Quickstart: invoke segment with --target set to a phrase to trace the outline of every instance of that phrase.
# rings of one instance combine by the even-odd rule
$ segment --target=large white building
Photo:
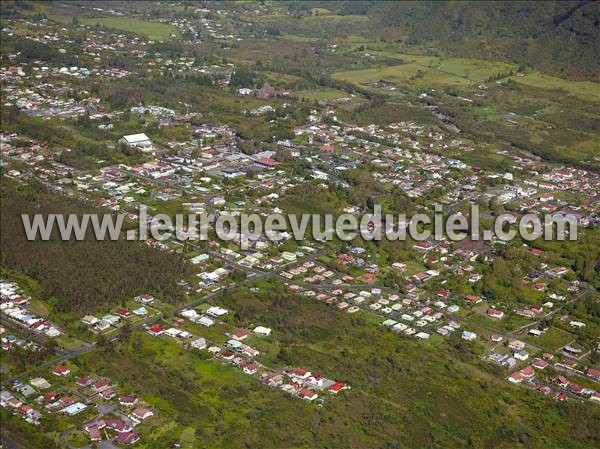
[[[138,148],[143,150],[148,151],[152,150],[152,143],[148,137],[143,133],[138,133],[140,134],[135,134],[123,136],[120,141],[130,146]]]

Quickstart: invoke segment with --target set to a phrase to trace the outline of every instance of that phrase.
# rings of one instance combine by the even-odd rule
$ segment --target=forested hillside
[[[598,80],[600,71],[600,2],[586,1],[552,1],[528,2],[524,1],[438,2],[341,2],[335,4],[341,14],[366,14],[379,25],[375,32],[383,40],[397,40],[462,56],[495,59],[502,58],[516,62],[530,64],[545,72],[567,78]]]
[[[44,190],[40,187],[18,187],[12,183],[2,182],[2,211],[0,224],[1,262],[3,267],[26,274],[37,280],[45,297],[53,298],[53,304],[57,311],[73,311],[88,312],[140,294],[153,292],[170,301],[176,301],[182,293],[176,282],[186,275],[188,269],[182,258],[172,253],[155,250],[139,243],[124,240],[114,241],[97,241],[89,235],[84,241],[61,241],[55,232],[50,241],[27,241],[20,214],[78,213],[106,213],[99,210],[90,210],[80,203]]]

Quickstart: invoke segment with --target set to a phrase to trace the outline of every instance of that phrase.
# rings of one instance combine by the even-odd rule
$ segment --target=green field
[[[179,30],[175,27],[171,25],[162,23],[145,21],[133,18],[125,17],[108,17],[104,18],[84,18],[80,19],[83,24],[94,25],[99,24],[103,26],[129,32],[145,35],[152,39],[162,40],[170,37],[172,34],[179,35]]]
[[[589,101],[600,101],[600,83],[588,81],[571,81],[547,75],[535,71],[528,73],[522,77],[512,77],[513,80],[526,85],[538,88],[553,90],[561,90],[580,98]]]
[[[410,81],[413,86],[417,87],[432,85],[466,85],[480,83],[499,73],[517,69],[515,65],[498,62],[494,62],[476,59],[454,58],[441,58],[429,56],[402,54],[390,51],[368,50],[364,53],[376,56],[382,56],[395,59],[402,60],[403,64],[399,65],[375,67],[367,69],[339,72],[332,74],[332,78],[359,84],[368,84],[383,80],[401,84]]]
[[[429,85],[462,85],[482,83],[492,76],[517,70],[517,65],[501,62],[476,59],[456,58],[443,58],[432,56],[404,54],[388,50],[373,50],[369,48],[364,52],[370,55],[402,60],[404,64],[338,72],[332,74],[332,78],[358,84],[368,84],[383,80],[399,83],[410,81],[414,88]],[[512,76],[512,80],[528,86],[549,90],[559,90],[585,100],[600,101],[600,84],[590,81],[571,81],[543,74],[537,71],[530,71],[522,76]],[[414,77],[420,69],[422,76]],[[352,48],[357,49],[360,44],[355,44]]]

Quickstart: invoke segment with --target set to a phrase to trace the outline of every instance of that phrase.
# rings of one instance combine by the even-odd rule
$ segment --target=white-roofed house
[[[262,326],[258,326],[252,331],[255,333],[259,335],[265,336],[269,336],[271,332],[271,329],[267,327]]]

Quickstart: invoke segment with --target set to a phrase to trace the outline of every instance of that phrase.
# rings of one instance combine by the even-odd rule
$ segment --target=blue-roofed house
[[[466,340],[472,340],[476,339],[477,335],[476,333],[469,331],[465,330],[462,334],[462,338]]]
[[[148,313],[147,309],[143,306],[132,311],[133,314],[139,316],[146,316]]]

